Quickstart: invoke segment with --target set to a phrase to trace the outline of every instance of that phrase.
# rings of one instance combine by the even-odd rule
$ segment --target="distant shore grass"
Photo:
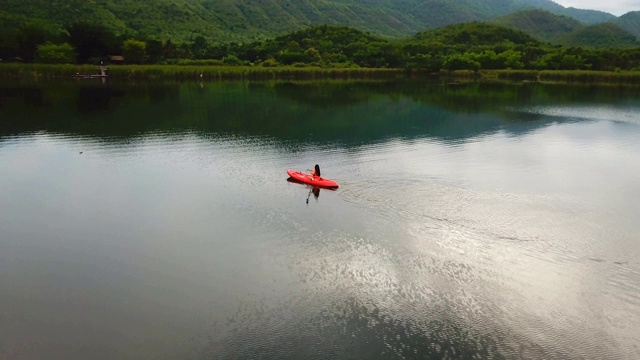
[[[604,84],[636,84],[640,85],[640,71],[598,71],[576,70],[485,70],[478,73],[480,80],[524,81],[547,83],[559,82],[566,83],[581,83]]]
[[[355,68],[288,67],[230,66],[216,66],[198,65],[194,66],[174,65],[119,65],[109,66],[108,73],[110,78],[143,80],[150,79],[197,80],[212,80],[225,79],[252,80],[285,79],[289,78],[302,79],[352,79],[364,79],[371,78],[375,79],[394,78],[401,76],[406,72],[399,69]],[[36,64],[0,64],[0,77],[21,77],[40,78],[71,77],[75,75],[97,75],[98,71],[96,66],[88,65],[58,65]]]
[[[159,79],[170,80],[259,80],[282,79],[310,80],[333,79],[395,79],[405,77],[417,78],[431,76],[426,73],[412,72],[401,69],[357,68],[286,67],[234,66],[192,65],[118,65],[109,67],[109,77],[118,79],[147,80]],[[640,71],[616,71],[554,70],[481,70],[477,72],[466,70],[452,71],[440,71],[439,78],[467,81],[496,81],[517,82],[526,81],[548,83],[553,82],[607,84],[640,84]],[[98,75],[98,68],[92,65],[8,64],[0,64],[0,77],[27,78],[52,78],[71,77],[75,75]]]

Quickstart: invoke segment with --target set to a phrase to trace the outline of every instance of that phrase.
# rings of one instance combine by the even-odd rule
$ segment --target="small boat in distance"
[[[77,73],[74,75],[72,75],[72,77],[77,78],[106,78],[108,77],[107,70],[108,70],[107,66],[102,65],[98,66],[98,70],[100,71],[100,74],[81,74]]]

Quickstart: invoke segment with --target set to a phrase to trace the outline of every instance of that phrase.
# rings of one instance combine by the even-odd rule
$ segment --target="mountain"
[[[614,15],[605,12],[594,10],[572,8],[574,7],[566,8],[553,1],[539,0],[520,0],[529,5],[530,8],[545,10],[557,15],[567,16],[587,24],[597,24],[615,19]]]
[[[586,26],[575,19],[561,15],[556,15],[544,10],[529,10],[518,12],[494,19],[490,22],[507,27],[519,30],[532,36],[540,40],[548,42],[557,42],[560,38],[568,36],[571,33]]]
[[[543,10],[528,10],[511,14],[493,19],[492,23],[519,30],[543,41],[571,46],[576,46],[600,48],[610,48],[639,46],[637,36],[640,31],[640,12],[632,12],[624,15],[612,21],[593,25],[587,25],[567,16],[554,14]]]
[[[514,44],[518,45],[539,44],[537,40],[523,32],[509,28],[493,24],[481,23],[465,23],[463,24],[456,24],[419,33],[409,39],[410,42],[434,43],[445,44],[459,44],[467,46],[484,46],[482,45],[496,46],[500,44]]]
[[[611,22],[619,26],[623,29],[639,37],[640,37],[640,11],[636,11],[627,13],[612,21]]]
[[[607,21],[616,18],[612,15],[598,11],[565,8],[549,0],[300,0],[296,1],[280,0],[2,0],[0,19],[9,19],[14,22],[36,21],[47,22],[61,30],[78,21],[103,25],[116,34],[126,36],[141,36],[162,40],[171,39],[177,42],[184,42],[202,35],[212,42],[245,41],[266,38],[316,25],[327,24],[347,26],[388,38],[409,36],[423,30],[462,22],[481,21],[515,12],[534,8],[545,9],[553,13],[572,17],[587,23]]]
[[[609,21],[615,18],[614,15],[604,12],[595,10],[577,9],[572,7],[566,8],[552,1],[542,0],[520,0],[524,3],[527,4],[530,8],[546,10],[554,14],[567,16],[588,24],[594,24]]]
[[[603,23],[585,27],[570,34],[560,40],[561,43],[568,46],[581,47],[604,48],[627,48],[640,46],[640,42],[636,36],[616,25],[612,23]]]
[[[229,35],[233,29],[227,24],[219,21],[215,14],[203,7],[199,1],[185,0],[175,0],[171,1],[159,0],[89,0],[3,0],[4,4],[0,10],[0,14],[10,15],[16,17],[26,17],[37,20],[44,20],[57,25],[61,29],[65,28],[76,22],[81,22],[102,25],[117,35],[135,35],[139,34],[160,39],[166,39],[185,40],[198,34],[214,38],[229,39],[234,37]],[[228,18],[232,18],[233,14],[229,14]]]

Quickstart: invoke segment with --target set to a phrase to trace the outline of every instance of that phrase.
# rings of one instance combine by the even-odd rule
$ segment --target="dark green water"
[[[425,82],[223,83],[102,83],[90,82],[0,82],[0,359],[503,359],[637,359],[640,352],[640,89],[629,88],[551,85],[443,85]],[[318,190],[286,181],[286,168],[306,170],[318,162],[324,176],[341,183],[336,191]]]

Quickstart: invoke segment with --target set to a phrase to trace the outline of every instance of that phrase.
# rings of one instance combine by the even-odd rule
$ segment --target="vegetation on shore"
[[[442,74],[442,77],[449,77],[454,79],[463,78],[471,78],[486,81],[524,81],[529,82],[552,83],[558,82],[565,83],[611,84],[640,84],[640,71],[601,71],[579,70],[486,70],[477,72],[464,71],[448,72]]]
[[[475,73],[488,70],[521,70],[540,71],[549,70],[606,71],[616,73],[623,71],[640,71],[640,46],[628,48],[606,48],[566,47],[544,43],[518,30],[493,24],[477,23],[452,25],[419,33],[412,37],[399,40],[388,40],[344,26],[318,26],[269,39],[242,44],[234,43],[210,45],[203,37],[197,37],[190,43],[178,45],[168,41],[164,43],[134,39],[120,39],[103,27],[90,24],[73,24],[64,43],[43,42],[43,37],[34,36],[17,48],[24,54],[23,63],[33,63],[33,66],[3,66],[0,72],[6,75],[23,76],[29,73],[68,76],[76,74],[96,74],[95,66],[109,60],[108,54],[121,52],[124,56],[124,65],[110,66],[109,71],[111,76],[126,78],[189,78],[200,75],[204,78],[258,78],[296,76],[302,77],[379,76],[402,73],[416,73],[437,74],[442,71],[468,70]],[[72,64],[93,64],[92,70]]]
[[[230,80],[236,79],[245,80],[285,79],[289,78],[302,79],[391,79],[404,76],[405,72],[401,69],[377,68],[333,68],[278,66],[278,67],[195,65],[188,66],[180,65],[122,65],[108,68],[111,77],[121,79],[143,80],[152,79],[191,80],[217,80],[221,79]],[[45,64],[0,64],[0,77],[37,78],[76,77],[91,77],[92,74],[96,74],[96,67],[92,65],[75,65],[63,64],[59,65]]]
[[[124,65],[111,68],[112,77],[120,79],[137,80],[171,80],[198,81],[221,80],[324,80],[328,79],[381,80],[394,80],[403,78],[430,77],[456,82],[461,81],[518,82],[522,81],[548,83],[558,82],[569,83],[619,84],[640,84],[640,71],[602,71],[580,70],[459,70],[450,71],[444,70],[437,73],[427,73],[411,70],[380,68],[332,68],[283,66],[275,67],[196,65],[189,66],[179,65]],[[68,78],[75,75],[95,73],[95,66],[89,65],[14,64],[0,64],[0,77],[35,78]]]

